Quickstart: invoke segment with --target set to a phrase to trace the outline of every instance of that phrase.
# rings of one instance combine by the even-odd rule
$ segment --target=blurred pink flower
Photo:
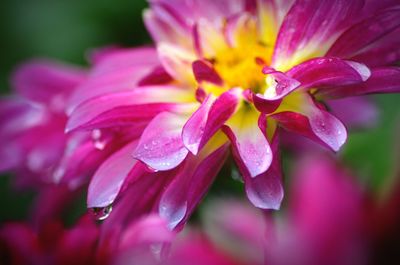
[[[383,200],[379,200],[371,193],[367,193],[348,172],[326,156],[314,156],[303,160],[296,168],[296,173],[293,177],[287,208],[276,215],[259,211],[245,203],[233,200],[222,200],[210,204],[204,211],[202,230],[183,233],[181,240],[174,243],[168,264],[247,264],[251,265],[264,264],[278,265],[333,264],[337,265],[350,264],[395,264],[399,259],[396,249],[400,236],[398,225],[400,216],[399,203],[398,181],[396,181],[396,188],[392,189]]]
[[[139,219],[124,229],[124,233],[120,234],[118,241],[113,245],[107,245],[107,248],[101,244],[101,229],[94,223],[93,219],[87,216],[82,217],[73,227],[67,229],[58,221],[50,222],[38,231],[34,229],[25,223],[7,223],[0,230],[0,249],[1,261],[11,265],[44,265],[93,264],[102,265],[111,264],[115,265],[120,264],[159,264],[160,257],[156,250],[160,246],[171,242],[175,235],[166,227],[166,222],[155,215],[150,215]]]
[[[340,120],[332,115],[324,103],[338,98],[376,93],[397,93],[400,89],[400,68],[392,66],[400,56],[394,47],[400,43],[397,37],[400,21],[400,10],[395,1],[322,1],[273,1],[261,0],[215,1],[153,0],[144,15],[146,25],[156,43],[157,48],[121,49],[112,48],[98,51],[93,57],[94,66],[87,81],[73,95],[68,109],[69,117],[66,131],[93,130],[103,133],[118,130],[132,140],[107,160],[96,172],[89,187],[88,206],[94,208],[108,207],[127,186],[145,182],[150,170],[166,176],[155,181],[154,185],[160,187],[151,208],[168,220],[172,229],[184,223],[212,182],[224,162],[229,144],[243,178],[247,195],[255,206],[265,209],[279,209],[283,196],[278,137],[280,127],[311,139],[335,151],[339,150],[347,138],[346,129]],[[366,104],[347,101],[352,106],[338,116],[358,116],[357,112],[364,112]],[[375,114],[360,114],[361,123]]]

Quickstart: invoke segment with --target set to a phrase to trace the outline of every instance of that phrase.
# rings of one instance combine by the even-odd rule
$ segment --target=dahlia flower
[[[351,0],[320,1],[314,0],[280,1],[256,0],[216,1],[152,0],[144,15],[145,23],[156,44],[156,49],[148,48],[121,50],[112,48],[99,51],[93,55],[94,65],[88,80],[75,93],[70,102],[67,131],[92,130],[105,133],[119,129],[130,141],[100,166],[89,185],[88,206],[92,208],[106,207],[113,203],[119,194],[129,191],[129,186],[143,186],[137,201],[150,190],[154,197],[148,205],[148,210],[156,210],[169,221],[170,229],[183,224],[213,181],[227,156],[229,145],[242,175],[248,199],[257,207],[264,209],[279,209],[283,197],[282,176],[279,154],[279,136],[281,128],[307,137],[337,152],[346,141],[347,131],[342,122],[331,113],[325,101],[339,98],[376,93],[394,93],[400,91],[400,68],[392,66],[400,57],[398,50],[399,40],[400,10],[395,1],[373,1]],[[150,185],[149,176],[155,179]],[[352,115],[358,115],[358,108]]]

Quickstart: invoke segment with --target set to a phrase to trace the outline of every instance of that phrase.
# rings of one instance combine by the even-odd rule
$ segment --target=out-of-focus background
[[[112,1],[100,0],[56,0],[1,0],[0,7],[0,86],[2,96],[11,90],[8,80],[11,73],[22,62],[33,57],[48,57],[84,66],[86,65],[85,54],[91,49],[107,45],[114,44],[125,46],[134,46],[147,44],[151,42],[142,22],[142,11],[147,5],[145,0],[116,0]],[[381,111],[379,121],[375,128],[367,131],[357,131],[351,133],[346,146],[338,155],[349,166],[357,172],[363,182],[377,190],[381,189],[388,182],[388,178],[394,177],[395,168],[399,166],[399,154],[394,154],[400,145],[397,141],[400,134],[400,95],[380,95],[373,97]],[[0,222],[24,218],[28,203],[32,198],[32,194],[14,192],[10,186],[10,175],[0,177]],[[232,184],[232,181],[219,180],[216,184],[225,187],[221,189],[215,187],[212,192],[230,189],[241,189],[241,185]],[[285,165],[291,165],[289,160]]]

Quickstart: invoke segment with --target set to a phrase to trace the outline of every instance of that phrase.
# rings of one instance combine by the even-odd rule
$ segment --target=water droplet
[[[105,147],[106,143],[104,141],[100,141],[96,140],[98,141],[94,141],[94,147],[99,150],[103,150]]]
[[[153,141],[152,139],[151,144],[154,146],[158,145],[158,141],[154,140]]]
[[[101,138],[101,134],[102,135],[100,130],[98,129],[94,129],[93,131],[92,129],[92,133],[91,135],[93,140],[97,140]]]
[[[90,213],[95,219],[100,221],[104,220],[109,216],[112,211],[112,205],[108,205],[110,206],[102,207],[97,207],[91,208],[89,209]]]

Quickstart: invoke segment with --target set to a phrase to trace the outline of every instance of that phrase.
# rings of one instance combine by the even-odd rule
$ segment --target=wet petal
[[[237,89],[233,89],[224,93],[216,99],[211,95],[203,102],[201,106],[190,118],[183,128],[182,138],[185,145],[195,156],[197,153],[217,131],[233,114],[237,109],[239,102],[240,102],[241,90]]]
[[[135,158],[143,162],[155,170],[168,170],[176,167],[184,160],[188,153],[188,151],[182,141],[181,132],[182,134],[182,128],[186,120],[186,117],[166,112],[163,112],[155,117],[146,128],[141,137],[138,145],[133,154]]]
[[[149,87],[144,87],[131,91],[115,93],[99,96],[85,102],[77,107],[70,116],[65,130],[68,132],[91,123],[103,113],[118,108],[136,105],[155,103],[182,102],[191,102],[193,96],[187,91],[165,86],[153,86]],[[140,108],[137,105],[136,108]]]
[[[333,45],[328,52],[327,55],[343,58],[350,58],[361,52],[365,54],[366,50],[368,51],[371,47],[377,48],[377,45],[385,45],[385,36],[392,33],[400,27],[400,9],[398,5],[397,7],[384,10],[356,24],[343,33]],[[385,54],[380,54],[380,58],[385,57]]]
[[[283,189],[282,176],[282,170],[280,162],[279,141],[277,133],[275,132],[272,142],[271,148],[273,152],[273,160],[270,167],[264,172],[254,178],[249,175],[243,169],[244,164],[239,162],[239,168],[243,173],[243,177],[245,184],[245,188],[247,196],[251,203],[255,206],[262,209],[273,209],[278,210],[282,201],[284,193]]]
[[[357,84],[345,86],[335,87],[318,91],[317,95],[324,98],[339,98],[353,96],[357,96],[375,93],[396,93],[400,92],[400,67],[387,67],[385,68],[380,68],[372,70],[371,77],[365,82]]]
[[[187,220],[194,209],[204,195],[222,166],[227,154],[227,146],[225,137],[215,135],[214,139],[219,138],[218,143],[214,140],[205,147],[197,157],[189,155],[182,168],[172,181],[163,194],[159,204],[159,212],[161,216],[168,220],[168,227],[172,229],[176,228],[179,224],[183,224]]]
[[[237,113],[231,118],[223,129],[231,141],[234,150],[236,154],[237,163],[242,163],[244,167],[251,177],[255,177],[267,171],[272,161],[272,155],[270,147],[265,135],[266,132],[262,132],[258,125],[258,121],[259,117],[258,112],[253,109],[249,109]]]
[[[289,70],[286,74],[291,77],[301,82],[301,88],[317,88],[331,86],[345,85],[355,83],[360,83],[367,80],[370,77],[371,73],[367,66],[356,62],[343,60],[335,58],[326,58],[322,57],[309,60],[296,66]]]
[[[88,194],[87,203],[89,208],[98,207],[106,207],[113,203],[119,192],[127,176],[137,162],[131,155],[132,151],[137,147],[137,141],[133,141],[122,148],[107,159],[98,169],[92,178],[88,190]]]
[[[315,106],[314,106],[305,113],[300,113],[288,111],[275,114],[272,117],[278,121],[284,128],[292,132],[294,132],[309,138],[322,144],[330,148],[334,151],[338,151],[347,139],[347,131],[341,121],[326,111],[322,110]]]
[[[347,28],[349,23],[356,18],[358,13],[362,6],[363,1],[359,0],[349,2],[338,0],[333,1],[327,0],[298,0],[293,5],[286,16],[283,22],[278,35],[276,46],[273,57],[273,62],[272,66],[278,70],[285,71],[295,65],[313,57],[322,56],[329,49],[330,45],[346,26]]]

